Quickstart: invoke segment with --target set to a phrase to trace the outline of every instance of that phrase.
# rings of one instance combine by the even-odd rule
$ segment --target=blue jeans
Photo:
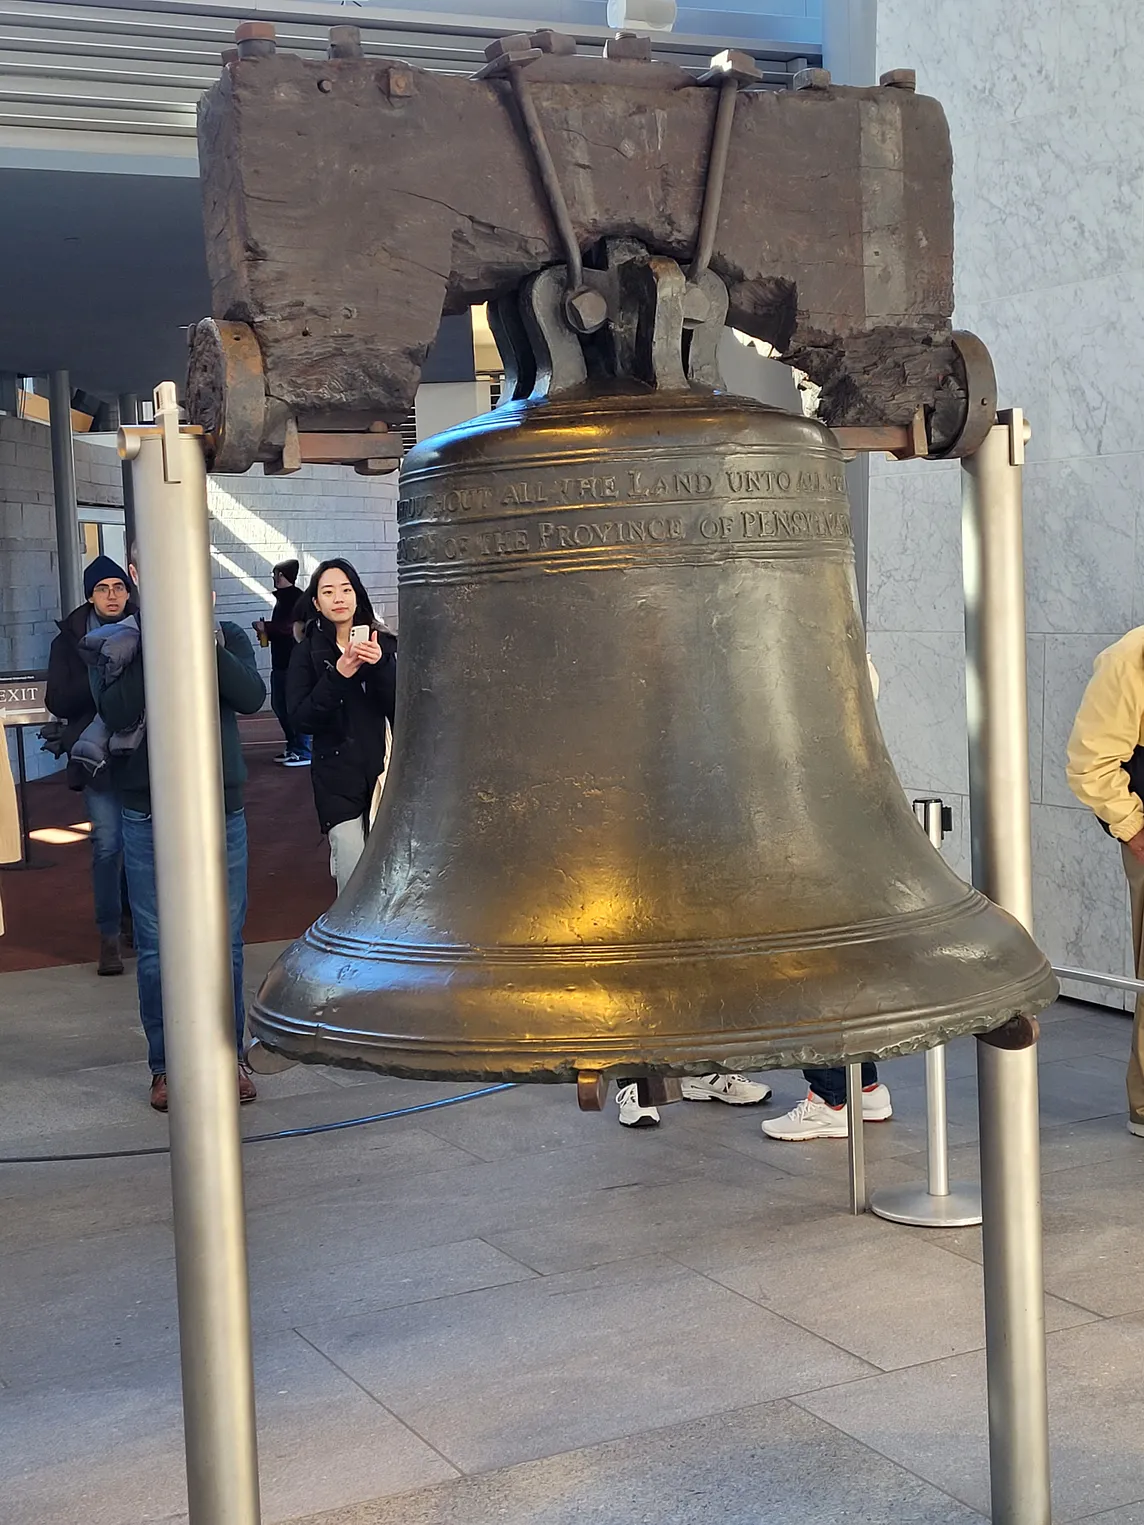
[[[296,734],[289,723],[286,701],[287,671],[283,669],[271,670],[270,691],[272,708],[283,732],[287,751],[295,751],[300,755],[309,756],[311,749],[311,737]]]
[[[101,937],[110,938],[119,936],[123,907],[121,882],[123,873],[123,842],[121,808],[118,794],[112,789],[95,789],[89,786],[83,790],[86,811],[92,825],[92,875],[96,923]]]
[[[823,1101],[834,1108],[846,1103],[846,1074],[844,1066],[803,1070],[803,1074],[811,1090]],[[861,1081],[863,1088],[877,1083],[877,1068],[873,1062],[862,1062]]]
[[[134,925],[140,1015],[148,1046],[148,1062],[153,1075],[166,1072],[160,968],[160,936],[151,815],[124,808],[122,813],[124,858]],[[242,932],[247,910],[247,830],[243,810],[226,814],[227,881],[237,1050],[242,1053],[245,1022]]]

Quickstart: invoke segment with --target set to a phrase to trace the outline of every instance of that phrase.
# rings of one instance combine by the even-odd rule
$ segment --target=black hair
[[[343,572],[354,591],[356,602],[352,625],[368,625],[373,628],[378,626],[370,598],[354,566],[345,558],[335,557],[321,562],[313,572],[306,590],[299,613],[305,612],[306,623],[316,623],[323,632],[333,640],[336,628],[318,609],[315,602],[320,579],[327,570],[336,569]]]
[[[272,569],[272,577],[276,578],[279,573],[285,576],[291,585],[296,584],[299,571],[299,563],[297,559],[291,558],[278,563]]]

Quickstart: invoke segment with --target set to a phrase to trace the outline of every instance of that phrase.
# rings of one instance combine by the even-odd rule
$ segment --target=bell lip
[[[472,1041],[367,1033],[361,1028],[341,1029],[319,1020],[297,1021],[267,1010],[256,997],[249,1014],[250,1033],[271,1050],[301,1062],[372,1071],[409,1079],[466,1080],[498,1079],[518,1083],[574,1083],[581,1072],[593,1072],[609,1078],[632,1074],[687,1075],[832,1065],[905,1056],[944,1044],[956,1037],[985,1034],[1020,1016],[1036,1016],[1056,999],[1060,987],[1046,958],[1036,969],[983,995],[976,1004],[963,1001],[847,1020],[843,1052],[794,1029],[740,1030],[714,1040],[710,1031],[656,1038],[649,1034],[641,1044],[629,1035],[621,1039],[541,1039],[511,1043],[483,1036]],[[885,1033],[887,1024],[908,1025],[909,1031],[895,1038]]]

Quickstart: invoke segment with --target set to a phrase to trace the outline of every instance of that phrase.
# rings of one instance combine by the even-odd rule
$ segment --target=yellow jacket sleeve
[[[1074,796],[1106,823],[1115,838],[1126,842],[1144,828],[1144,804],[1130,789],[1128,776],[1120,764],[1127,762],[1140,741],[1144,701],[1144,665],[1128,656],[1118,645],[1101,653],[1096,659],[1093,675],[1085,691],[1068,741],[1066,775]]]

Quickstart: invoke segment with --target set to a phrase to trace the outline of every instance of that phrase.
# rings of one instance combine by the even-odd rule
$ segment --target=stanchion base
[[[870,1199],[870,1210],[878,1216],[889,1221],[911,1226],[942,1227],[966,1227],[982,1223],[981,1188],[975,1183],[951,1183],[948,1196],[934,1196],[923,1186],[887,1188],[875,1192]]]

